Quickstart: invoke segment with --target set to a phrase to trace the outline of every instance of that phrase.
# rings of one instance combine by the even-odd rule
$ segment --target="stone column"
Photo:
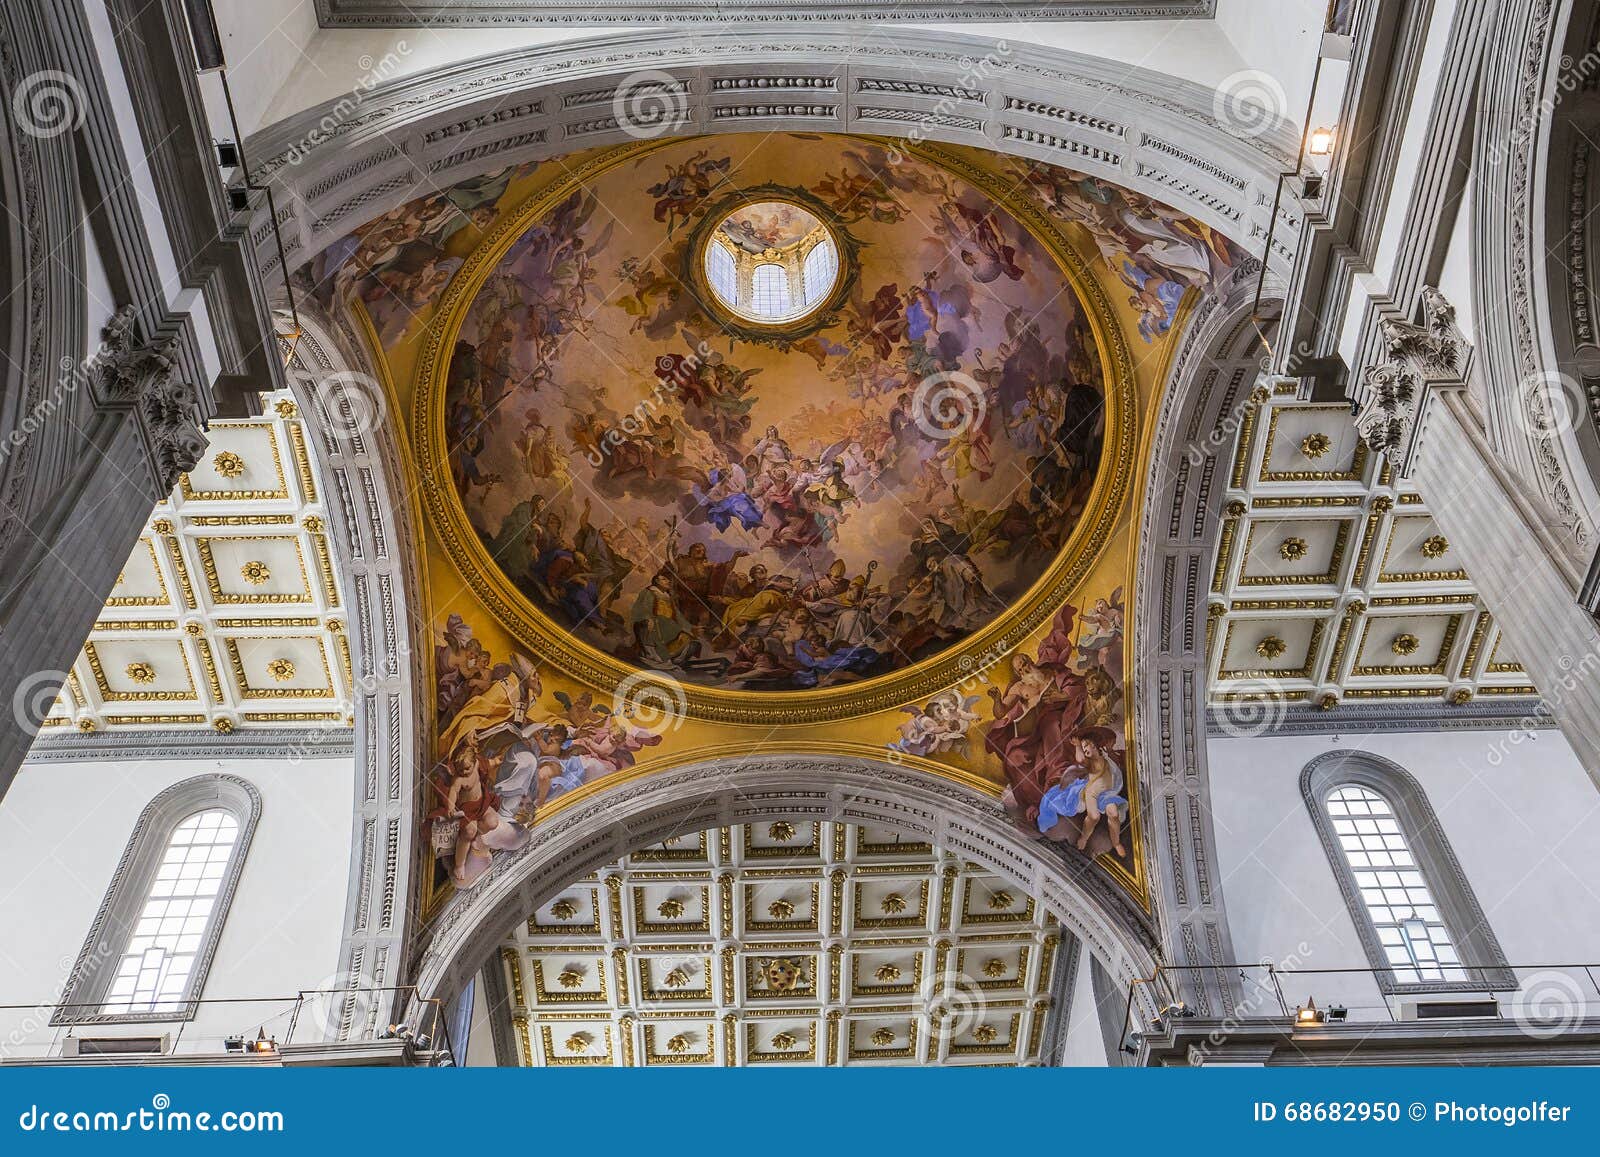
[[[106,325],[101,351],[83,367],[91,405],[74,440],[76,458],[49,502],[36,514],[24,515],[16,549],[4,560],[5,580],[0,586],[0,697],[0,752],[0,797],[8,787],[130,553],[155,503],[169,494],[179,474],[193,468],[205,448],[195,390],[175,374],[169,343],[137,340],[132,310],[123,310]],[[65,411],[53,420],[68,421]]]
[[[1398,475],[1411,481],[1424,497],[1437,523],[1459,555],[1515,655],[1541,693],[1575,753],[1600,786],[1600,627],[1574,597],[1582,581],[1566,543],[1567,531],[1521,489],[1509,467],[1495,456],[1467,387],[1472,370],[1472,350],[1456,326],[1453,308],[1435,288],[1423,289],[1420,322],[1384,322],[1384,359],[1367,369],[1352,391],[1358,431],[1374,450],[1387,456]]]

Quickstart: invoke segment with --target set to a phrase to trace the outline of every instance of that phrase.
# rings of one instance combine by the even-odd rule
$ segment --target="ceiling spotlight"
[[[232,169],[240,166],[240,153],[237,143],[231,140],[219,140],[214,143],[219,167],[223,169]]]
[[[1329,156],[1333,150],[1335,139],[1335,130],[1330,127],[1318,127],[1309,134],[1307,145],[1307,152],[1313,156]]]
[[[1346,1006],[1338,1005],[1329,1005],[1326,1011],[1326,1023],[1340,1023],[1348,1021],[1348,1010]]]
[[[1328,1014],[1317,1008],[1313,999],[1309,997],[1306,1004],[1298,1007],[1295,1016],[1295,1022],[1297,1026],[1306,1026],[1324,1023],[1328,1020]]]
[[[227,203],[230,211],[236,213],[248,211],[250,207],[250,190],[245,184],[235,184],[228,187],[226,191]]]

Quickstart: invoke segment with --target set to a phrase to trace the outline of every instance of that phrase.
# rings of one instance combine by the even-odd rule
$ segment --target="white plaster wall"
[[[1473,313],[1472,272],[1472,223],[1475,183],[1469,174],[1451,231],[1449,244],[1437,287],[1456,310],[1456,323],[1468,341],[1475,342],[1475,317]],[[1472,375],[1475,381],[1480,375]]]
[[[1600,962],[1600,795],[1558,730],[1507,732],[1486,730],[1349,736],[1306,736],[1210,739],[1208,760],[1221,881],[1238,962],[1297,959],[1296,967],[1311,969],[1366,968],[1369,964],[1298,785],[1303,767],[1316,756],[1335,749],[1368,751],[1399,763],[1421,784],[1508,960],[1525,977],[1533,966]],[[1285,991],[1291,1005],[1311,994],[1382,1012],[1376,988],[1365,978],[1320,977]],[[1264,996],[1261,1016],[1276,1013]]]
[[[109,1027],[95,1035],[180,1032],[183,1047],[217,1051],[222,1037],[263,1026],[284,1040],[296,992],[329,987],[338,969],[351,853],[354,776],[352,760],[348,757],[299,760],[219,759],[174,761],[113,760],[24,764],[0,807],[0,969],[0,1058],[55,1054],[68,1030],[47,1025],[142,809],[166,787],[196,775],[227,772],[253,783],[262,795],[261,815],[201,998],[243,1003],[206,1005],[188,1025]],[[296,1027],[295,1041],[317,1040],[317,1013],[310,1010]]]

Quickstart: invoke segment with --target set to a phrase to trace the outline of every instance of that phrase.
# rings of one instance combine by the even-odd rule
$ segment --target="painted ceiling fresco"
[[[1076,299],[1048,253],[993,201],[929,165],[909,160],[889,170],[879,201],[859,196],[855,181],[875,168],[871,156],[772,137],[751,150],[687,142],[610,171],[536,220],[489,275],[467,313],[453,349],[446,401],[453,481],[474,527],[502,571],[534,605],[596,649],[684,680],[732,689],[803,690],[891,672],[959,642],[1029,587],[1061,547],[1085,506],[1100,456],[1103,392],[1098,352]],[[853,242],[854,290],[826,323],[796,340],[735,337],[676,277],[696,255],[694,226],[720,198],[752,185],[818,198]],[[798,204],[792,213],[734,218],[763,249],[816,226]]]
[[[997,796],[1023,830],[1092,858],[1137,896],[1143,896],[1137,773],[1130,760],[1126,614],[1138,425],[1148,419],[1184,305],[1234,272],[1245,255],[1201,224],[1096,178],[969,149],[893,149],[869,137],[723,135],[620,147],[502,171],[409,202],[323,253],[307,272],[322,303],[352,309],[381,349],[399,412],[410,413],[412,469],[441,482],[421,490],[434,647],[435,755],[425,827],[433,868],[424,899],[467,888],[534,839],[550,811],[615,777],[743,749],[840,753],[943,774]],[[838,284],[820,310],[770,328],[725,314],[697,277],[712,230],[732,214],[753,263],[823,224],[837,244]]]

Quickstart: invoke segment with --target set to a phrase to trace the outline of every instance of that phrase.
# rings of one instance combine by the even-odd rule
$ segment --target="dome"
[[[999,201],[945,168],[851,137],[732,136],[674,142],[605,169],[541,208],[488,268],[454,334],[443,412],[456,496],[493,563],[531,606],[583,644],[635,666],[723,690],[804,691],[887,675],[950,649],[997,618],[1050,567],[1085,511],[1101,460],[1104,414],[1101,359],[1085,312],[1051,252]]]

